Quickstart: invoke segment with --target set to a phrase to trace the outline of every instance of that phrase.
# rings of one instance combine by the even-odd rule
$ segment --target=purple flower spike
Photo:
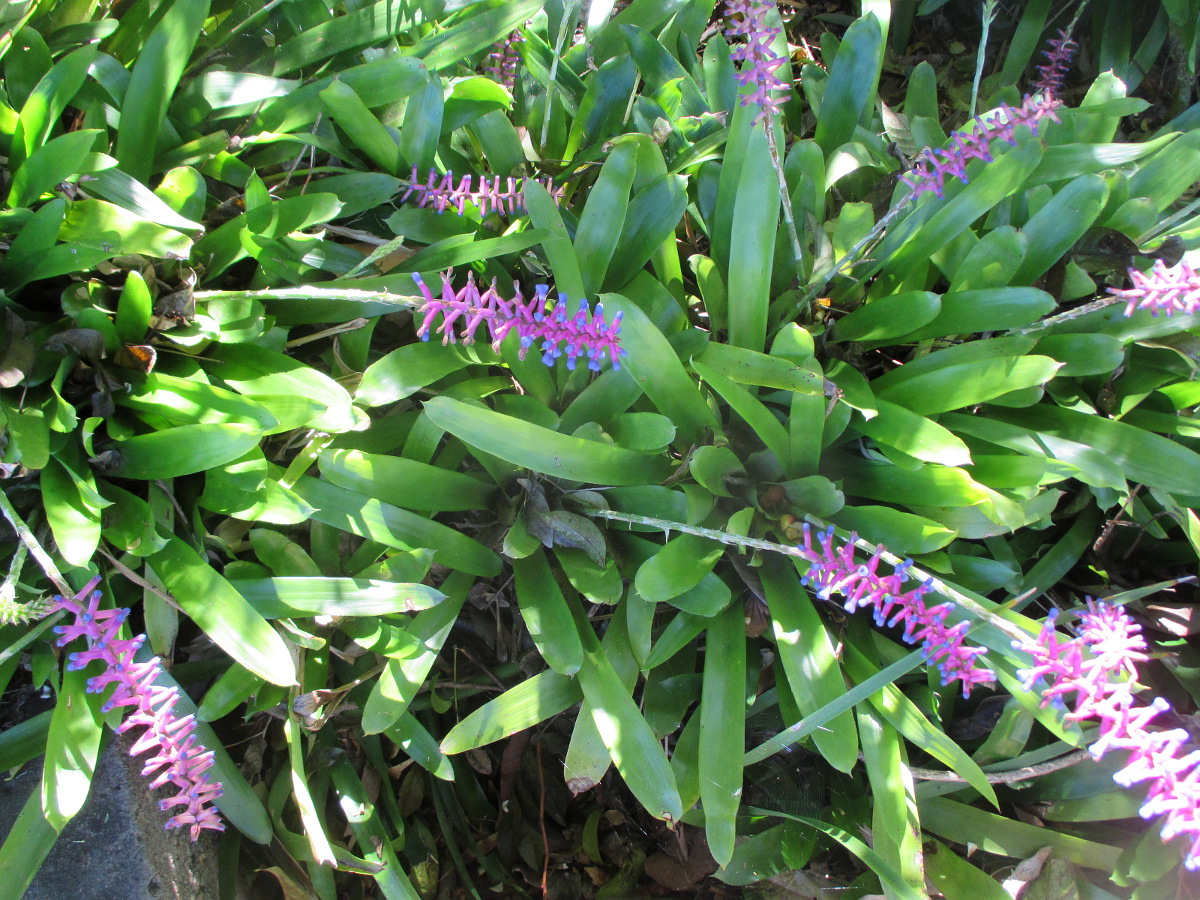
[[[484,71],[496,81],[506,87],[511,91],[515,88],[517,69],[520,58],[520,54],[516,45],[525,41],[520,31],[513,31],[504,39],[495,43],[487,58]]]
[[[207,776],[214,763],[214,753],[203,748],[195,734],[195,716],[178,717],[173,710],[179,698],[178,688],[161,688],[154,683],[162,671],[158,658],[138,664],[132,658],[145,639],[145,634],[131,639],[119,639],[118,632],[129,612],[126,608],[99,610],[101,592],[94,589],[100,580],[96,577],[74,598],[55,597],[52,611],[63,610],[75,615],[72,623],[55,627],[60,647],[82,636],[89,642],[89,651],[69,654],[68,668],[81,669],[94,660],[104,663],[104,672],[87,680],[87,692],[98,693],[115,683],[115,689],[101,710],[129,707],[131,711],[117,730],[119,734],[139,726],[146,729],[131,747],[130,756],[137,756],[151,749],[154,753],[144,764],[142,777],[152,777],[150,789],[171,785],[177,793],[159,802],[160,810],[183,807],[166,822],[165,828],[189,828],[191,840],[196,841],[203,830],[223,831],[225,826],[211,803],[222,795],[222,786]]]
[[[904,625],[903,640],[919,646],[926,660],[937,668],[945,685],[959,678],[966,698],[975,684],[995,681],[994,672],[977,666],[977,659],[986,651],[965,644],[967,622],[948,627],[947,620],[955,605],[947,602],[929,608],[922,597],[933,589],[929,581],[904,590],[912,560],[908,560],[895,567],[890,575],[879,575],[878,570],[884,549],[881,545],[863,565],[854,558],[856,534],[838,548],[832,527],[820,533],[814,546],[811,525],[804,523],[804,544],[796,548],[811,565],[801,584],[813,588],[819,599],[829,600],[834,592],[845,596],[844,609],[850,613],[869,606],[873,608],[875,624],[891,626]]]
[[[524,179],[478,176],[478,187],[474,186],[473,176],[465,175],[455,186],[453,172],[448,172],[441,176],[431,170],[423,184],[418,167],[413,165],[408,188],[400,199],[404,203],[415,193],[418,208],[432,207],[439,215],[451,207],[460,215],[464,215],[467,202],[477,206],[484,217],[494,212],[500,215],[514,215],[524,210]],[[556,203],[561,203],[566,186],[555,188],[550,177],[535,179],[548,190]]]
[[[1200,310],[1200,274],[1185,261],[1170,269],[1160,258],[1148,273],[1132,268],[1128,269],[1128,275],[1133,286],[1126,290],[1109,289],[1112,296],[1128,300],[1124,315],[1129,316],[1137,309],[1149,309],[1154,317],[1163,311],[1169,318],[1176,312],[1190,315]]]
[[[1066,30],[1060,30],[1057,38],[1050,40],[1048,49],[1044,51],[1047,63],[1038,66],[1039,78],[1033,85],[1035,89],[1051,96],[1057,96],[1061,91],[1067,71],[1078,47],[1077,42],[1072,39]]]
[[[1078,637],[1069,640],[1055,630],[1057,611],[1052,610],[1036,640],[1013,645],[1033,656],[1034,665],[1019,674],[1027,690],[1039,686],[1045,706],[1052,704],[1064,706],[1069,697],[1075,706],[1065,717],[1071,720],[1099,719],[1100,737],[1088,750],[1099,761],[1110,749],[1131,751],[1126,765],[1112,777],[1122,787],[1148,782],[1147,798],[1138,813],[1144,818],[1165,817],[1160,834],[1165,841],[1184,834],[1191,841],[1183,863],[1190,870],[1200,870],[1200,751],[1183,752],[1191,737],[1185,729],[1150,730],[1156,717],[1170,709],[1168,701],[1156,697],[1148,706],[1135,703],[1136,663],[1148,660],[1146,645],[1139,628],[1120,607],[1089,599],[1079,622]]]
[[[524,300],[519,283],[514,282],[515,296],[507,301],[498,294],[495,281],[481,293],[471,273],[464,288],[456,292],[451,281],[452,269],[442,274],[442,295],[436,299],[419,274],[412,275],[426,300],[419,308],[423,318],[416,335],[427,341],[438,316],[443,320],[435,332],[443,335],[443,344],[456,343],[460,335],[452,326],[461,321],[461,339],[465,344],[473,343],[478,328],[486,323],[493,349],[498,352],[503,339],[515,328],[520,340],[519,358],[523,359],[530,348],[540,339],[543,363],[552,366],[559,357],[565,355],[568,369],[574,369],[578,360],[587,357],[589,370],[598,371],[606,356],[616,370],[620,368],[620,359],[626,352],[620,345],[620,312],[610,322],[606,320],[600,303],[590,312],[587,302],[581,299],[576,314],[569,315],[567,296],[561,294],[553,309],[547,310],[548,286],[538,285],[529,301]]]
[[[778,55],[771,46],[774,39],[782,30],[766,25],[766,15],[775,8],[774,0],[726,0],[726,15],[732,21],[726,31],[726,37],[745,37],[746,41],[734,47],[730,54],[731,59],[745,63],[735,77],[740,86],[753,86],[752,92],[741,97],[741,106],[755,105],[760,109],[753,120],[757,124],[778,111],[787,97],[781,97],[776,93],[789,87],[775,72],[784,62],[784,57]]]
[[[1018,142],[1016,131],[1017,126],[1026,126],[1035,136],[1043,119],[1059,120],[1054,111],[1060,104],[1048,94],[1027,95],[1019,108],[1003,105],[996,110],[972,120],[974,127],[954,132],[947,147],[926,149],[915,160],[912,169],[900,179],[912,189],[911,198],[915,199],[924,193],[932,193],[942,199],[947,178],[957,178],[964,184],[968,182],[966,166],[971,159],[993,160],[989,145],[993,139],[1000,139],[1013,146]]]

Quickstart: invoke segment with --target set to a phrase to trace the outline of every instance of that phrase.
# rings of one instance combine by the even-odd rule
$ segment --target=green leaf
[[[187,259],[193,247],[190,237],[180,232],[154,223],[134,213],[103,200],[87,199],[69,202],[59,235],[59,240],[102,251],[109,255],[136,254],[179,260]]]
[[[402,165],[399,146],[389,131],[370,110],[349,85],[336,79],[326,88],[320,92],[320,98],[327,112],[346,133],[355,149],[359,149],[385,172],[394,176],[401,174]]]
[[[669,601],[695,586],[709,573],[724,554],[724,548],[707,539],[692,535],[684,534],[672,540],[640,566],[634,580],[634,587],[643,598],[653,603]]]
[[[1032,283],[1067,253],[1070,249],[1096,221],[1109,197],[1109,185],[1100,174],[1088,174],[1077,177],[1056,193],[1054,197],[1027,221],[1021,229],[1029,245],[1024,261],[1011,280],[1018,284]]]
[[[805,718],[845,694],[845,686],[832,641],[811,600],[800,584],[794,568],[783,559],[766,560],[760,570],[764,589],[772,614],[772,624],[780,663],[787,674],[787,682],[797,706]],[[848,710],[833,717],[829,727],[817,730],[812,737],[828,763],[841,771],[849,772],[857,763],[858,741],[853,717]]]
[[[1028,140],[996,157],[995,161],[972,168],[970,184],[963,186],[955,182],[946,187],[947,200],[922,200],[924,204],[935,211],[930,215],[920,207],[886,237],[876,252],[879,259],[887,260],[887,270],[874,287],[877,294],[892,293],[914,270],[992,209],[1005,197],[1019,189],[1040,160],[1044,149],[1040,140]]]
[[[34,791],[29,794],[0,849],[0,870],[12,873],[0,890],[0,896],[5,900],[19,900],[23,897],[57,840],[59,832],[50,822],[42,809],[40,792]]]
[[[813,818],[793,815],[782,811],[751,808],[747,811],[753,814],[775,816],[799,822],[821,831],[839,843],[869,867],[897,900],[920,900],[924,893],[915,890],[905,882],[902,876],[870,847],[862,841],[837,827]]]
[[[670,823],[678,822],[683,813],[681,800],[673,772],[662,747],[602,649],[592,629],[578,608],[574,608],[577,626],[584,643],[583,663],[577,676],[585,698],[590,701],[593,720],[612,757],[613,761],[626,784],[647,812]]]
[[[932,420],[917,414],[904,407],[883,399],[876,399],[877,416],[853,425],[854,429],[882,444],[892,447],[917,459],[949,466],[968,465],[971,461],[971,454],[966,444],[950,431]]]
[[[1183,495],[1193,495],[1200,480],[1200,455],[1178,443],[1135,427],[1097,415],[1068,409],[1041,405],[1027,410],[995,410],[992,415],[1000,421],[1020,426],[1038,434],[1044,434],[1098,451],[1118,466],[1129,480]]]
[[[327,60],[346,51],[385,43],[415,24],[412,12],[403,4],[398,4],[391,0],[382,0],[357,8],[351,7],[343,14],[321,21],[303,30],[270,52],[274,75],[286,74]]]
[[[283,133],[309,128],[322,113],[323,107],[319,100],[320,93],[336,79],[344,82],[371,108],[381,107],[408,96],[423,87],[428,81],[428,68],[418,59],[408,54],[393,54],[374,59],[362,65],[338,71],[336,75],[326,76],[297,89],[267,105],[250,124],[248,133],[268,132]],[[336,21],[346,21],[347,17],[339,17]],[[393,6],[392,0],[382,0]],[[304,33],[311,35],[316,29]]]
[[[41,473],[41,486],[43,507],[59,552],[68,563],[74,566],[86,566],[94,554],[101,538],[101,510],[91,503],[81,492],[76,476],[56,459],[51,459]],[[95,493],[95,483],[88,471],[85,488]]]
[[[608,137],[618,130],[626,113],[637,76],[635,64],[629,56],[624,55],[604,61],[586,80],[586,91],[581,99],[571,127],[563,154],[566,159],[573,159],[583,144],[591,145]]]
[[[821,395],[824,391],[823,379],[809,369],[779,355],[769,356],[763,353],[717,342],[709,342],[698,358],[705,366],[739,384],[764,387],[799,394]]]
[[[128,101],[122,109],[117,133],[116,154],[122,170],[142,182],[147,182],[153,172],[160,130],[167,117],[168,106],[202,30],[210,5],[209,0],[175,0],[167,9],[137,53],[125,96]]]
[[[700,719],[699,765],[700,794],[705,814],[705,832],[712,855],[720,865],[728,864],[733,855],[737,833],[737,815],[740,804],[743,781],[742,761],[745,724],[746,635],[742,608],[735,604],[712,621],[707,630]]]
[[[624,288],[642,269],[664,242],[672,238],[687,206],[686,179],[679,175],[664,175],[638,190],[630,202],[623,221],[617,246],[608,265],[604,285],[606,290]]]
[[[585,297],[592,296],[601,288],[611,260],[620,240],[629,202],[629,193],[633,183],[636,164],[636,146],[631,140],[618,140],[613,148],[587,198],[576,231],[574,242],[575,254],[579,264]]]
[[[468,591],[474,579],[460,572],[453,574],[440,585],[447,598],[441,604],[418,614],[406,630],[423,645],[423,652],[410,658],[389,658],[385,667],[377,679],[363,708],[362,727],[366,734],[376,734],[393,725],[404,713],[426,680],[452,627],[457,620]]]
[[[484,408],[473,406],[444,396],[433,398],[425,404],[425,412],[433,423],[470,445],[519,466],[559,478],[604,485],[625,485],[657,483],[667,476],[668,464],[667,459],[567,435]]]
[[[908,291],[880,298],[862,306],[835,322],[830,334],[834,340],[885,340],[898,338],[934,320],[941,310],[941,296],[927,291]]]
[[[871,703],[889,724],[918,748],[943,763],[966,780],[982,797],[998,808],[999,804],[995,793],[982,770],[966,752],[939,728],[928,720],[916,704],[893,684],[888,684],[870,698]],[[849,643],[844,663],[850,676],[860,683],[877,674],[878,670],[855,645]]]
[[[534,226],[545,234],[541,241],[555,279],[555,285],[560,293],[565,293],[569,300],[576,303],[586,296],[577,258],[557,205],[547,189],[536,180],[526,179],[524,183],[524,194],[530,220]]]
[[[714,415],[668,341],[643,310],[627,298],[616,294],[602,294],[601,298],[607,311],[622,314],[621,344],[628,354],[622,364],[649,398],[659,412],[671,419],[678,430],[678,440],[689,443],[700,443],[702,431],[715,425]],[[650,483],[646,481],[625,483]]]
[[[474,363],[459,346],[444,347],[432,342],[422,342],[408,345],[392,351],[370,365],[361,378],[355,397],[356,401],[368,407],[382,406],[410,396],[423,387],[436,382],[447,375]]]
[[[487,508],[496,488],[471,476],[408,459],[356,451],[333,450],[322,453],[319,459],[322,474],[333,483],[384,502],[410,509],[436,511],[451,511]]]
[[[197,424],[178,426],[116,442],[113,446],[120,455],[120,461],[113,473],[121,477],[146,480],[153,480],[193,474],[223,465],[241,457],[258,445],[262,432],[257,426],[238,424]]]
[[[82,170],[84,160],[91,151],[101,130],[97,129],[83,129],[57,137],[34,149],[31,155],[16,171],[13,177],[7,202],[10,207],[31,207],[40,196]]]
[[[872,797],[872,829],[875,851],[890,864],[896,866],[908,884],[918,890],[924,887],[920,828],[913,779],[907,768],[907,758],[897,732],[870,710],[861,706],[856,709],[859,732],[862,737],[863,755]]]
[[[958,334],[969,334],[1020,327],[1036,321],[1056,308],[1055,300],[1046,292],[1029,287],[999,287],[945,293],[941,299],[941,309],[931,322],[915,330],[906,331],[899,339],[913,341]]]
[[[867,15],[855,21],[845,33],[836,57],[832,63],[817,117],[816,140],[828,157],[839,147],[853,139],[854,132],[867,110],[871,109],[882,63],[884,48],[883,32],[879,20],[872,15]]]
[[[88,795],[99,751],[104,722],[98,713],[99,700],[85,692],[87,676],[82,670],[66,669],[63,674],[62,688],[51,718],[40,795],[42,811],[48,823],[59,831],[80,811]]]
[[[269,619],[320,615],[348,617],[378,616],[422,610],[440,603],[445,597],[441,592],[422,584],[401,583],[364,578],[312,577],[278,577],[259,579],[234,579],[229,582],[263,617]]]
[[[1057,855],[1080,865],[1112,872],[1120,853],[1119,848],[1059,833],[1049,828],[1027,824],[941,797],[927,797],[920,800],[921,821],[925,828],[956,843],[970,843],[985,851],[1021,859],[1031,856],[1043,847],[1051,847]]]
[[[10,170],[17,171],[47,139],[68,105],[83,86],[89,68],[98,55],[98,44],[90,44],[73,51],[58,62],[38,82],[22,106],[12,137],[8,163]],[[13,73],[10,69],[8,73],[10,79]]]
[[[323,409],[304,424],[332,433],[354,430],[360,426],[360,421],[352,407],[351,399],[346,389],[327,375],[290,357],[263,347],[249,344],[224,344],[211,355],[218,361],[211,370],[215,376],[245,396],[256,399],[270,410],[271,399],[295,396],[311,399],[323,405]]]
[[[875,390],[877,397],[923,415],[930,415],[979,404],[1014,390],[1043,384],[1054,376],[1061,364],[1045,356],[1025,356],[1017,358],[993,358],[957,364],[903,379],[903,373],[882,389]]]
[[[134,269],[127,273],[118,304],[115,326],[121,340],[126,343],[139,343],[146,338],[153,306],[149,288],[143,276]]]
[[[855,532],[872,543],[885,545],[894,553],[901,556],[913,556],[934,551],[948,545],[956,536],[956,532],[937,522],[887,507],[864,505],[846,507],[832,517],[838,526]]]
[[[550,667],[563,675],[572,676],[579,671],[583,658],[583,648],[566,600],[551,571],[543,551],[539,549],[525,558],[511,560],[515,579],[517,600],[523,620],[535,645]]]
[[[206,424],[242,425],[261,429],[263,433],[269,433],[281,423],[262,405],[249,398],[198,380],[184,379],[158,372],[153,372],[146,375],[140,386],[129,394],[114,394],[115,404],[157,416],[179,425]],[[142,280],[136,272],[131,272],[127,279],[127,286],[132,279]]]
[[[384,734],[412,759],[436,777],[446,781],[454,781],[454,770],[451,762],[441,751],[436,740],[425,728],[413,714],[405,713],[397,722],[384,731]]]
[[[456,754],[492,743],[531,727],[565,711],[579,702],[583,696],[578,680],[551,670],[547,670],[522,681],[461,719],[450,729],[441,743],[442,753]]]
[[[746,156],[742,159],[732,217],[728,268],[725,280],[729,297],[737,299],[729,306],[729,342],[733,345],[760,352],[764,349],[770,294],[770,286],[780,199],[778,183],[767,144],[765,132],[755,127],[746,148]]]
[[[241,594],[190,547],[177,538],[171,538],[164,548],[146,559],[187,615],[219,646],[248,670],[274,684],[286,686],[297,683],[295,667],[286,643],[261,615],[243,598]]]
[[[501,561],[492,551],[458,531],[422,516],[343,488],[306,476],[299,479],[294,488],[297,495],[313,507],[312,519],[391,547],[406,550],[424,547],[434,550],[437,563],[466,573],[487,577],[498,573]]]
[[[508,35],[512,31],[520,28],[544,6],[542,0],[503,0],[503,2],[481,3],[477,14],[465,17],[450,28],[437,30],[410,48],[408,52],[422,60],[430,70],[435,71],[460,63],[465,59]]]

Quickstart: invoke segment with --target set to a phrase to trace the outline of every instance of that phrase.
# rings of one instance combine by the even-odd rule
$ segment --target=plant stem
[[[783,160],[779,150],[771,116],[764,124],[770,156],[779,182],[782,210],[792,247],[794,274],[799,280],[803,252],[798,233],[783,165]]]
[[[979,47],[977,53],[977,59],[972,88],[969,118],[973,119],[976,114],[979,90],[985,59],[986,49],[991,25],[996,15],[997,0],[983,0],[982,7],[982,32]]]
[[[52,558],[41,546],[36,537],[14,508],[5,492],[0,491],[0,510],[13,528],[22,542],[27,548],[59,593],[65,596],[73,595],[75,592],[65,580]]]

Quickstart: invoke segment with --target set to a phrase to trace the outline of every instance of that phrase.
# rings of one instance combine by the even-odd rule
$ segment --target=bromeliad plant
[[[106,718],[80,670],[57,668],[44,596],[61,593],[62,625],[134,714],[154,777],[181,790],[175,822],[203,837],[222,819],[230,852],[331,899],[365,876],[384,897],[436,896],[442,882],[548,892],[551,878],[661,880],[670,863],[616,859],[622,821],[663,820],[693,849],[704,842],[730,885],[815,867],[846,888],[904,898],[1002,891],[991,877],[1044,846],[1043,877],[1084,894],[1167,893],[1196,862],[1193,647],[1167,606],[1194,602],[1200,445],[1193,422],[1200,141],[1190,95],[1156,76],[1131,96],[1142,72],[1186,71],[1200,6],[1176,2],[1116,16],[1120,0],[1027,4],[1019,18],[992,20],[1007,56],[978,82],[982,114],[972,117],[954,66],[896,69],[919,30],[926,46],[957,26],[958,5],[863,2],[846,30],[831,33],[771,2],[588,3],[401,4],[163,0],[110,20],[99,4],[26,4],[8,32],[0,138],[7,151],[0,398],[5,503],[22,548],[77,590],[51,589],[15,549],[0,594],[0,681],[12,697],[50,687],[57,705],[0,736],[0,764],[11,770],[44,749],[47,774],[0,857],[16,897],[82,801]],[[787,747],[806,762],[807,807],[757,781]],[[1073,635],[1050,610],[1094,594]],[[1127,843],[1139,814],[1162,824]],[[105,596],[78,592],[102,571]],[[158,688],[169,676],[199,702]]]

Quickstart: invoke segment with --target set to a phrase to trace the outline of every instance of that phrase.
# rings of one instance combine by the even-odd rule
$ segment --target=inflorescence
[[[486,323],[494,351],[511,331],[516,331],[520,339],[519,358],[524,359],[528,349],[541,339],[542,362],[550,366],[565,353],[568,369],[574,369],[578,359],[587,357],[589,370],[599,371],[602,360],[607,357],[615,369],[620,369],[620,357],[625,355],[619,337],[621,317],[619,311],[609,323],[599,302],[590,311],[586,300],[580,299],[577,313],[570,315],[566,294],[561,294],[552,309],[547,310],[548,285],[538,285],[527,302],[523,296],[519,284],[514,282],[515,296],[507,301],[497,293],[495,281],[481,294],[471,273],[464,288],[456,292],[451,281],[452,270],[442,273],[442,295],[436,299],[418,273],[412,276],[425,298],[419,309],[423,318],[417,333],[422,340],[428,340],[437,317],[442,316],[442,323],[435,331],[443,336],[443,344],[457,342],[454,324],[461,323],[463,344],[473,343],[478,328]]]
[[[993,160],[989,145],[993,139],[1000,139],[1013,146],[1017,144],[1016,127],[1025,126],[1036,136],[1044,119],[1059,121],[1055,110],[1062,105],[1058,97],[1068,67],[1078,46],[1066,31],[1060,31],[1058,37],[1050,41],[1046,52],[1047,64],[1038,67],[1040,79],[1033,85],[1037,93],[1024,96],[1020,107],[1012,107],[1005,104],[972,120],[965,128],[952,134],[948,145],[943,148],[928,148],[917,157],[912,168],[900,180],[912,189],[909,199],[916,200],[922,193],[932,193],[941,199],[947,177],[956,177],[964,184],[968,182],[966,166],[973,159]]]
[[[512,215],[524,211],[525,201],[523,193],[525,179],[478,176],[478,188],[474,184],[474,176],[464,175],[455,186],[454,174],[448,171],[442,176],[431,170],[427,179],[422,183],[418,167],[413,165],[409,186],[401,198],[404,203],[415,193],[418,208],[433,207],[439,214],[452,207],[462,216],[468,203],[477,205],[485,218],[492,210],[501,215]],[[561,202],[565,187],[555,188],[550,177],[535,179],[550,192],[556,203]]]
[[[72,624],[55,626],[59,647],[81,637],[88,641],[89,649],[69,654],[67,668],[79,671],[94,661],[102,662],[105,671],[87,680],[87,692],[98,694],[114,683],[117,687],[102,707],[103,713],[126,706],[132,710],[117,730],[119,734],[138,727],[147,728],[130,749],[131,757],[152,749],[155,754],[145,761],[142,777],[151,777],[151,790],[170,783],[178,792],[158,803],[161,810],[184,807],[166,822],[166,828],[188,827],[193,842],[204,829],[223,831],[225,826],[211,803],[223,794],[221,783],[210,780],[207,774],[214,764],[214,752],[206,750],[195,735],[195,715],[180,717],[173,710],[179,698],[179,688],[157,686],[155,682],[163,670],[157,657],[139,664],[133,658],[146,639],[145,634],[125,640],[117,636],[130,611],[126,608],[100,610],[101,591],[94,590],[99,578],[92,580],[75,598],[55,597],[52,610],[65,610],[75,616]]]
[[[996,680],[993,671],[975,665],[985,649],[964,644],[969,622],[948,626],[947,620],[954,607],[949,601],[928,608],[922,598],[933,589],[929,580],[904,591],[912,560],[906,560],[886,575],[878,574],[883,548],[879,547],[864,565],[854,559],[856,534],[840,547],[836,545],[832,526],[818,534],[819,547],[814,546],[811,525],[804,523],[804,544],[796,549],[812,564],[801,584],[813,587],[819,599],[828,600],[833,592],[845,596],[844,608],[850,613],[871,605],[876,624],[889,626],[903,625],[903,640],[918,645],[927,662],[936,666],[945,685],[956,679],[961,680],[964,696],[968,696],[973,685]]]
[[[1062,89],[1066,73],[1078,48],[1078,43],[1072,39],[1067,30],[1060,30],[1057,38],[1050,40],[1048,49],[1042,52],[1047,60],[1046,65],[1038,65],[1039,79],[1033,85],[1034,89],[1043,92],[1048,95],[1057,97]]]
[[[992,140],[999,139],[1013,146],[1017,144],[1016,127],[1026,125],[1035,136],[1043,119],[1059,120],[1054,110],[1061,104],[1049,94],[1026,95],[1020,107],[1003,106],[973,119],[968,128],[952,133],[948,146],[941,148],[927,148],[915,161],[911,170],[902,177],[901,181],[913,190],[909,196],[914,200],[924,193],[932,193],[941,199],[947,177],[956,177],[964,184],[969,181],[965,166],[973,159],[994,160],[989,146]]]
[[[1097,761],[1110,750],[1130,750],[1126,765],[1112,779],[1125,788],[1147,781],[1150,789],[1139,813],[1145,819],[1166,815],[1160,836],[1166,841],[1183,834],[1191,841],[1184,863],[1189,870],[1200,870],[1200,750],[1182,752],[1191,739],[1186,729],[1148,730],[1154,719],[1171,708],[1167,701],[1157,697],[1148,705],[1135,705],[1136,663],[1148,660],[1146,643],[1138,627],[1120,607],[1089,599],[1079,622],[1078,637],[1069,640],[1055,630],[1057,610],[1051,610],[1035,643],[1014,643],[1015,648],[1032,654],[1035,665],[1019,673],[1026,690],[1048,683],[1042,690],[1042,705],[1074,703],[1066,718],[1075,721],[1099,719],[1101,736],[1088,750]]]
[[[511,90],[515,89],[517,70],[520,54],[516,44],[523,43],[524,39],[520,31],[513,31],[505,38],[495,43],[487,58],[484,71],[496,81]]]
[[[1186,262],[1181,262],[1176,268],[1169,268],[1160,258],[1148,273],[1131,267],[1127,272],[1133,287],[1124,290],[1108,289],[1112,296],[1128,300],[1124,315],[1129,316],[1137,309],[1149,309],[1155,317],[1161,311],[1169,317],[1175,313],[1192,314],[1200,310],[1200,274]]]
[[[740,101],[743,106],[756,105],[759,109],[754,119],[755,124],[779,111],[787,96],[780,96],[779,92],[788,88],[788,84],[779,78],[775,71],[786,61],[772,49],[772,43],[782,30],[766,25],[766,15],[775,8],[774,0],[727,0],[726,13],[731,22],[726,31],[727,37],[745,37],[745,42],[734,46],[730,54],[731,59],[745,64],[735,77],[740,86],[753,86],[753,91],[742,96]]]

